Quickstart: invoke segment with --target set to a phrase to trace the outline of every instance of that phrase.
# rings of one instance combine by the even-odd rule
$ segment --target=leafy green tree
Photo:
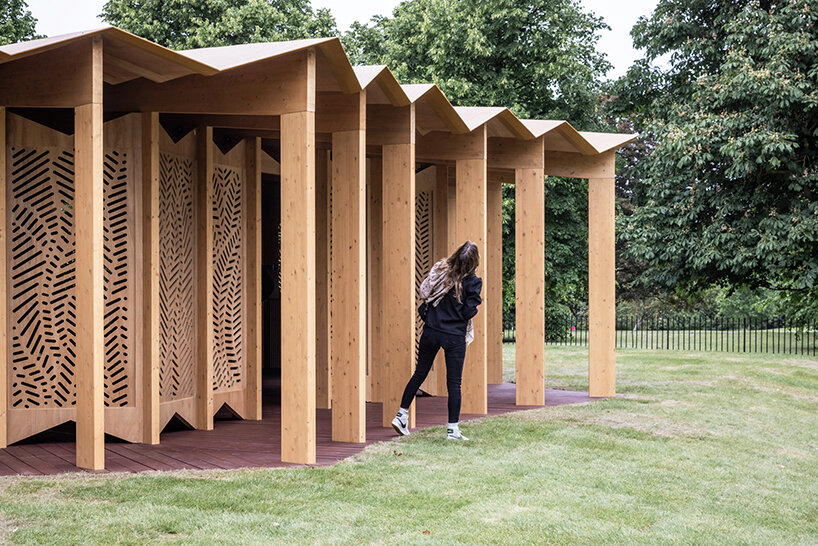
[[[631,111],[657,145],[641,162],[643,200],[631,216],[622,218],[619,231],[633,257],[647,264],[643,279],[648,285],[696,290],[721,282],[734,286],[765,287],[783,292],[795,308],[805,314],[818,312],[818,52],[818,6],[814,0],[748,1],[661,0],[653,16],[641,19],[633,30],[635,45],[647,48],[647,61],[670,53],[671,68],[650,68],[646,62],[638,63],[617,86],[620,112]]]
[[[32,15],[25,0],[0,0],[0,45],[8,44],[43,37],[36,33],[36,20]]]
[[[104,6],[101,16],[106,22],[170,48],[175,49],[186,49],[257,42],[299,39],[337,35],[335,19],[327,9],[313,10],[309,0],[109,0]]]
[[[342,39],[354,64],[387,64],[403,83],[435,82],[456,106],[507,106],[518,116],[524,118],[568,119],[579,129],[595,130],[604,128],[599,101],[603,86],[601,78],[610,66],[603,54],[596,50],[597,32],[607,27],[601,19],[583,10],[575,0],[411,0],[399,4],[390,17],[376,17],[368,24],[355,23]],[[549,328],[572,312],[581,311],[587,298],[587,184],[574,180],[546,179],[546,321]],[[514,187],[505,187],[503,200],[504,322],[512,327],[514,314]]]

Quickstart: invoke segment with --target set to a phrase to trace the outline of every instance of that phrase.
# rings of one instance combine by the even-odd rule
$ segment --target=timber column
[[[87,76],[89,101],[74,108],[75,122],[75,201],[76,333],[77,354],[76,363],[76,424],[76,465],[82,468],[98,470],[104,468],[104,341],[103,334],[104,300],[103,245],[104,238],[103,217],[103,128],[102,105],[103,77],[103,46],[101,37],[95,37],[89,44],[90,63],[84,66],[88,68]]]
[[[197,307],[196,330],[197,347],[196,370],[196,428],[202,430],[212,430],[214,410],[213,393],[213,356],[214,340],[213,317],[213,237],[213,214],[212,210],[213,196],[213,128],[209,126],[199,126],[197,134],[198,181],[195,194],[197,240],[196,245]]]
[[[589,397],[612,397],[616,394],[615,381],[615,178],[612,176],[603,178],[588,178],[589,190],[589,339]],[[611,151],[608,160],[610,173],[614,172],[614,155]]]
[[[319,93],[316,120],[318,131],[332,133],[332,167],[331,184],[332,206],[332,257],[331,264],[333,296],[330,300],[332,328],[330,355],[332,434],[332,441],[361,443],[366,441],[366,359],[367,355],[366,220],[366,91],[351,94]]]
[[[282,249],[281,256],[282,278],[281,315],[282,333],[282,360],[281,365],[282,399],[281,432],[282,436],[281,457],[283,462],[314,464],[316,459],[316,362],[315,213],[315,50],[307,50],[305,70],[306,85],[305,110],[281,115],[281,219]]]
[[[414,369],[415,361],[415,283],[414,279],[415,259],[415,105],[400,107],[383,107],[369,106],[369,123],[367,135],[370,144],[382,145],[382,265],[380,294],[384,310],[392,310],[381,314],[382,342],[380,346],[383,362],[372,364],[382,366],[377,373],[381,381],[382,413],[382,426],[389,427],[398,408],[404,388]],[[409,427],[415,427],[415,404],[411,405],[409,416]]]
[[[0,269],[5,273],[0,281],[0,450],[8,446],[8,431],[7,410],[8,405],[7,384],[8,379],[7,340],[7,299],[8,265],[6,253],[7,238],[6,177],[6,110],[5,106],[0,106]]]
[[[491,281],[487,261],[489,257],[487,250],[487,133],[485,125],[471,133],[469,146],[464,149],[464,158],[456,159],[456,229],[458,246],[467,240],[474,242],[479,249],[480,263],[477,273],[483,279],[482,299],[488,303],[488,289]],[[488,306],[484,304],[473,319],[474,333],[474,340],[467,349],[462,381],[462,413],[486,414],[488,410],[487,403],[487,374]]]
[[[544,183],[545,151],[543,138],[525,141],[505,138],[490,138],[489,143],[489,163],[492,169],[513,170],[515,185],[515,258],[516,312],[516,404],[521,405],[543,405],[545,400],[544,321]],[[493,204],[495,215],[498,203]]]

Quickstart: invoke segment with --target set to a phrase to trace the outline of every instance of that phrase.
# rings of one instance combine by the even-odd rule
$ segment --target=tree
[[[43,37],[36,33],[36,20],[32,15],[25,0],[0,0],[0,45],[8,44]]]
[[[172,49],[186,49],[259,42],[333,36],[337,33],[336,23],[330,12],[325,9],[313,10],[309,0],[109,0],[104,6],[101,16],[106,22]]]
[[[606,127],[601,117],[599,98],[603,86],[600,80],[610,66],[603,54],[596,50],[597,32],[607,27],[601,19],[583,10],[575,0],[411,0],[399,4],[391,17],[376,17],[368,24],[354,23],[342,40],[354,64],[387,64],[403,83],[435,82],[456,106],[507,106],[520,118],[569,119],[578,129],[597,130]],[[546,184],[546,324],[552,328],[556,319],[583,307],[587,297],[587,184],[573,180],[547,179]],[[503,201],[504,323],[514,322],[514,187],[505,187]]]
[[[650,285],[696,290],[716,283],[781,290],[802,313],[818,313],[818,76],[818,7],[813,0],[748,1],[661,0],[652,18],[642,18],[633,31],[636,46],[647,47],[648,60],[670,52],[672,68],[651,70],[645,62],[636,65],[617,87],[640,90],[642,97],[628,92],[618,98],[620,111],[636,112],[649,135],[659,144],[641,162],[643,203],[636,207],[632,216],[621,219],[620,232],[632,256],[646,264],[643,280]]]

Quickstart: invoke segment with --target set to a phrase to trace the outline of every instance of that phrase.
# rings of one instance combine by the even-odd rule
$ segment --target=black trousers
[[[450,334],[424,327],[419,343],[417,362],[416,368],[404,391],[401,403],[402,408],[409,408],[418,390],[427,376],[433,364],[435,357],[441,347],[444,351],[447,373],[448,405],[448,422],[453,423],[459,422],[461,402],[461,383],[466,347],[465,336]]]

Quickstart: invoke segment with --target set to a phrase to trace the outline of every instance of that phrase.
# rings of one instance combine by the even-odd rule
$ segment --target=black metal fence
[[[698,351],[713,351],[809,355],[818,356],[818,321],[793,320],[786,317],[756,318],[692,317],[645,317],[623,316],[616,319],[616,348]],[[555,345],[588,346],[589,321],[587,316],[577,316],[556,324],[546,325],[546,342]],[[515,329],[504,329],[503,342],[515,342]]]

